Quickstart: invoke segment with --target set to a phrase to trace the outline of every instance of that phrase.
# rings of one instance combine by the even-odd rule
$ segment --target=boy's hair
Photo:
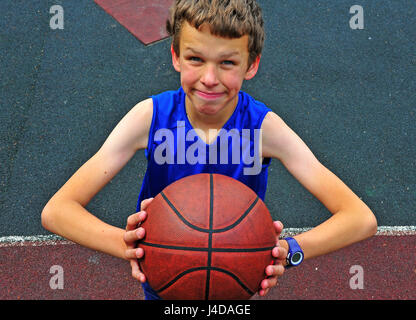
[[[208,24],[213,35],[229,38],[238,38],[248,34],[249,42],[248,47],[249,57],[248,61],[249,67],[262,52],[265,35],[264,28],[264,23],[261,9],[255,0],[176,0],[170,9],[170,17],[166,24],[167,31],[172,37],[172,44],[175,52],[179,57],[179,43],[181,26],[185,20],[191,25],[197,29],[204,23]]]

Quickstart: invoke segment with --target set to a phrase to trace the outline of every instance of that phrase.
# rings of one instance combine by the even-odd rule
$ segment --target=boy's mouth
[[[195,90],[196,95],[197,95],[201,98],[205,100],[215,100],[220,98],[224,96],[225,93],[223,92],[208,92],[197,90]]]

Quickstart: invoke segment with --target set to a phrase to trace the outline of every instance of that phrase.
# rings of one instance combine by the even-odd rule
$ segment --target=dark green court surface
[[[244,84],[243,89],[268,105],[298,133],[321,161],[351,187],[374,211],[381,226],[415,225],[416,199],[415,141],[416,71],[416,4],[412,1],[366,1],[361,4],[364,11],[364,29],[351,30],[349,9],[356,3],[349,1],[264,1],[259,1],[263,7],[267,36],[260,69],[255,78]],[[152,94],[179,87],[179,77],[171,65],[168,39],[146,46],[93,1],[17,1],[5,0],[0,2],[1,106],[0,146],[1,166],[0,187],[1,195],[0,236],[49,234],[40,226],[40,213],[45,203],[74,172],[96,152],[116,124],[136,103]],[[286,227],[312,227],[325,220],[329,215],[325,208],[302,188],[277,161],[272,161],[266,202],[274,218],[282,220]],[[146,165],[143,151],[139,153],[123,170],[88,206],[92,212],[109,223],[124,227],[126,217],[135,211],[136,201]],[[53,5],[60,5],[64,11],[64,29],[50,29],[50,20],[54,15],[48,12]]]

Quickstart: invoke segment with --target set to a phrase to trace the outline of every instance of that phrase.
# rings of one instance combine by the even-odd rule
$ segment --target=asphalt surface
[[[414,1],[366,1],[361,4],[364,9],[364,30],[352,30],[349,24],[352,1],[262,1],[266,32],[266,41],[259,72],[255,78],[245,83],[243,89],[265,103],[284,119],[303,139],[322,163],[335,173],[365,201],[377,216],[379,226],[416,226],[416,150],[415,146],[416,66],[416,5]],[[0,237],[46,235],[51,234],[42,228],[40,221],[41,210],[48,200],[80,166],[94,154],[120,119],[138,102],[155,93],[178,88],[180,78],[171,65],[168,39],[145,45],[93,1],[2,0],[0,4],[0,164]],[[274,218],[282,221],[287,228],[313,227],[329,217],[328,211],[302,187],[277,161],[273,159],[270,170],[266,203]],[[143,152],[139,152],[119,174],[91,202],[87,208],[105,222],[124,228],[127,216],[134,212],[146,164]],[[52,16],[48,11],[55,4],[64,8],[64,30],[51,30],[49,23]],[[408,242],[415,248],[414,236]],[[150,14],[147,19],[158,19]],[[403,266],[410,261],[403,259]],[[2,265],[7,269],[14,265]]]

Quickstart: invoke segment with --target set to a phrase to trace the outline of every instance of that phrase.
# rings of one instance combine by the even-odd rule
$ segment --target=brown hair
[[[167,31],[172,37],[172,42],[174,51],[179,57],[179,42],[182,23],[186,21],[191,25],[198,29],[202,24],[207,23],[210,27],[211,33],[214,35],[229,38],[238,38],[248,34],[249,40],[248,48],[249,56],[249,66],[253,63],[257,56],[261,54],[265,37],[264,26],[261,9],[255,0],[176,0],[170,9],[170,17],[166,24]]]

